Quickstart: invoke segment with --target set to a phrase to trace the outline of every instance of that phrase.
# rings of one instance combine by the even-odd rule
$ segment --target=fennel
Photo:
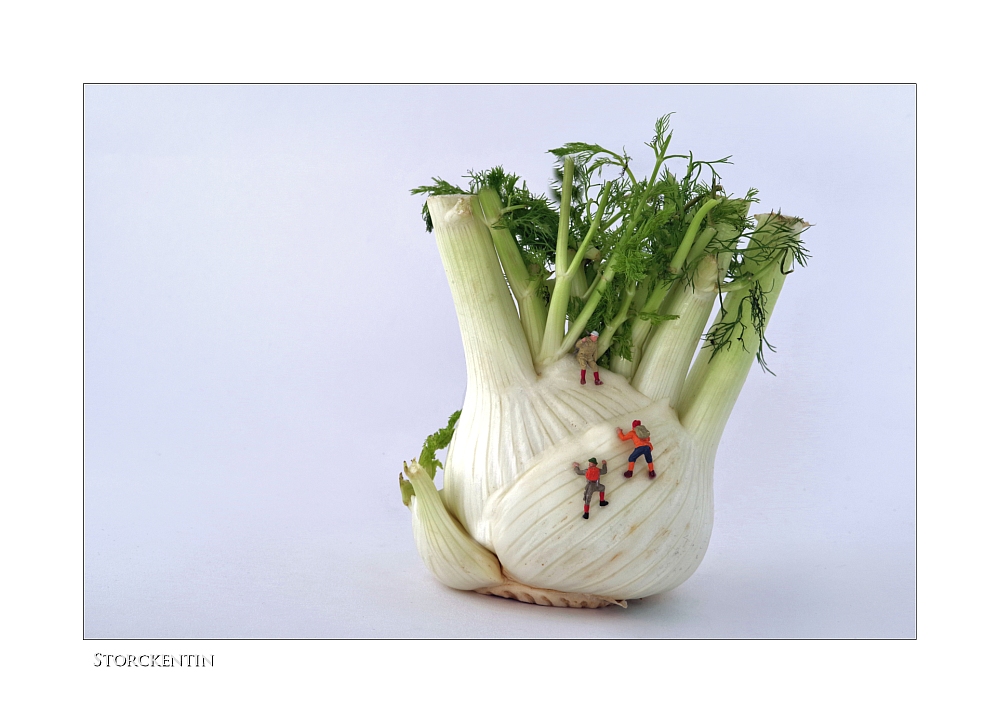
[[[723,429],[754,360],[765,369],[766,327],[786,276],[809,258],[799,238],[807,223],[781,214],[749,215],[757,190],[736,198],[725,194],[717,168],[730,160],[696,161],[692,154],[670,154],[669,115],[658,119],[649,146],[655,159],[650,177],[637,179],[627,157],[593,144],[571,143],[549,152],[556,157],[555,203],[531,193],[519,178],[500,167],[470,175],[467,189],[439,179],[412,192],[429,195],[423,211],[428,231],[433,230],[455,304],[466,357],[468,384],[462,411],[428,440],[419,459],[405,465],[400,482],[421,557],[439,580],[453,587],[550,605],[595,607],[666,591],[686,580],[702,560],[712,528],[712,480],[715,454]],[[607,489],[614,503],[594,519],[581,522],[577,508],[582,491],[570,463],[592,457],[608,460]],[[656,442],[656,480],[624,479],[628,452],[615,433],[640,417]],[[600,333],[597,349],[604,385],[580,384],[570,353],[579,338],[593,330]],[[448,447],[442,491],[435,489],[436,451]],[[717,304],[717,316],[706,332],[708,319]]]

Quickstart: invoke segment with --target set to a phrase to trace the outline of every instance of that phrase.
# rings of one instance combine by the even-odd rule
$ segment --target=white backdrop
[[[915,315],[915,93],[912,86],[717,86],[446,86],[88,86],[85,95],[85,633],[86,637],[912,637],[915,633]],[[708,554],[695,576],[674,591],[617,608],[593,611],[543,608],[446,589],[434,580],[417,555],[396,480],[401,466],[463,401],[464,363],[455,315],[436,249],[407,190],[439,175],[456,183],[467,170],[502,164],[540,191],[551,178],[549,149],[576,139],[628,150],[641,163],[654,118],[672,110],[675,148],[705,159],[734,156],[722,179],[730,193],[760,188],[760,210],[780,209],[816,224],[804,237],[814,259],[788,279],[768,332],[774,377],[753,370],[721,443],[716,469],[716,524]]]

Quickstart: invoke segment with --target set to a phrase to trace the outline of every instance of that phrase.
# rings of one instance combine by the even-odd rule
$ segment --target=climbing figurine
[[[591,332],[589,336],[585,336],[576,342],[575,347],[577,350],[576,356],[581,368],[581,373],[580,384],[586,384],[586,373],[589,368],[593,373],[595,385],[602,385],[596,361],[596,355],[599,334],[596,330]]]
[[[607,465],[606,460],[602,460],[602,466],[598,468],[596,458],[589,458],[589,467],[585,470],[581,469],[579,463],[575,462],[573,464],[574,469],[577,474],[586,476],[587,482],[584,494],[584,510],[583,519],[589,519],[589,511],[591,498],[595,490],[599,492],[600,500],[600,507],[609,505],[604,496],[605,490],[605,486],[599,482],[600,476],[607,473]]]
[[[648,429],[643,426],[640,420],[633,420],[632,429],[627,435],[623,433],[621,428],[616,429],[621,441],[632,441],[634,445],[634,450],[628,459],[628,468],[623,477],[629,478],[633,476],[635,461],[641,456],[645,457],[648,467],[648,478],[655,478],[656,474],[652,460],[652,446]]]

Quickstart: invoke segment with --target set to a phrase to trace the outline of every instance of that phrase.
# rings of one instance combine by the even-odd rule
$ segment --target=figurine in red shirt
[[[574,471],[579,475],[585,475],[587,480],[587,484],[584,495],[584,510],[583,519],[589,519],[589,514],[590,502],[594,491],[598,491],[600,498],[600,507],[609,505],[604,496],[605,490],[605,486],[599,482],[600,476],[607,473],[607,465],[606,460],[602,460],[602,466],[598,468],[596,458],[590,458],[587,470],[581,470],[579,463],[573,462]]]
[[[628,469],[623,476],[630,479],[633,475],[635,461],[641,456],[645,457],[648,467],[648,478],[655,478],[656,474],[652,460],[652,447],[649,431],[642,425],[640,420],[633,420],[632,429],[626,436],[620,427],[617,431],[618,435],[622,441],[632,441],[635,449],[628,459],[629,463]]]

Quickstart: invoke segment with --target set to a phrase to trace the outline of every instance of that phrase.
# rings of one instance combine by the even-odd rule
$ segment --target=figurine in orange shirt
[[[633,420],[632,429],[626,436],[620,427],[617,431],[618,435],[622,441],[632,441],[635,449],[628,459],[628,469],[623,476],[630,479],[633,475],[635,461],[641,456],[645,457],[648,467],[648,476],[654,479],[656,475],[652,459],[652,447],[649,431],[642,425],[640,420]]]

